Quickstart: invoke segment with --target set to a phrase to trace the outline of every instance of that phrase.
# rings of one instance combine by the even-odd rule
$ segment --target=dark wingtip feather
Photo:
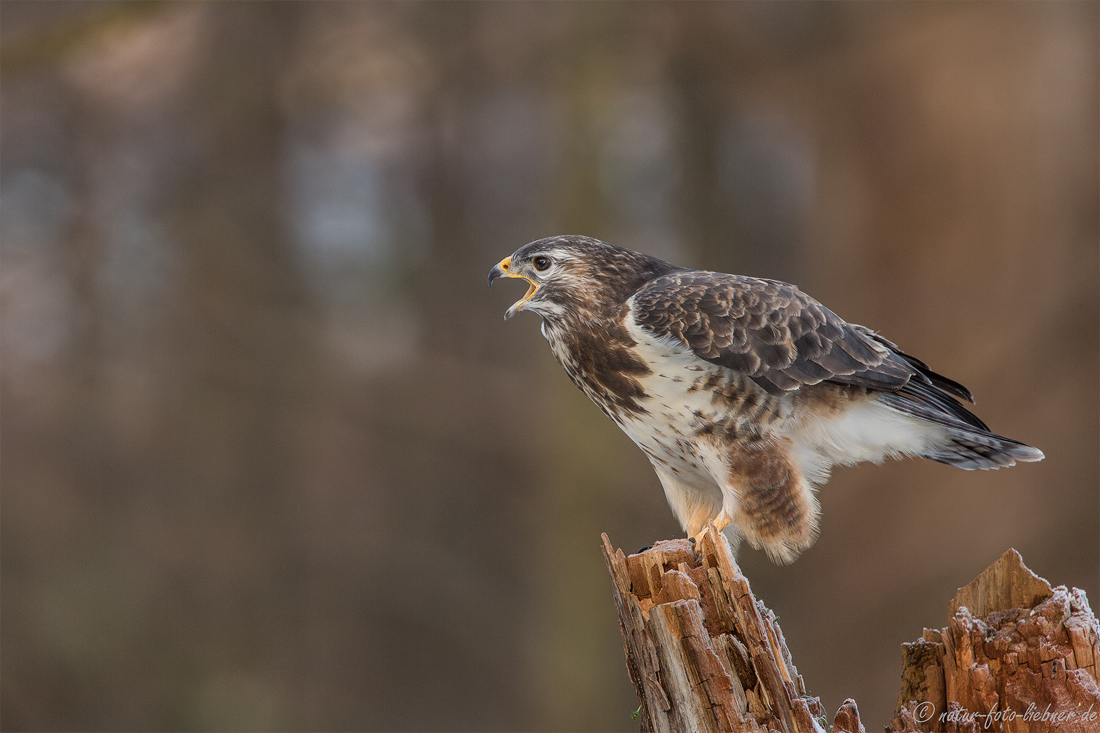
[[[988,426],[956,399],[930,380],[911,379],[905,386],[900,389],[898,394],[904,397],[935,409],[979,430],[988,431]]]
[[[862,332],[902,358],[920,374],[927,378],[931,384],[953,396],[972,404],[976,403],[970,389],[959,383],[934,371],[922,360],[902,351],[893,343],[866,327],[861,327]]]
[[[920,360],[906,354],[898,352],[900,356],[908,362],[922,374],[936,387],[953,396],[972,404],[976,403],[970,390],[963,385],[932,370]]]

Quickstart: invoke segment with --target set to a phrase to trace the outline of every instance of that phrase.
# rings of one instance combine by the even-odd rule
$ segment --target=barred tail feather
[[[993,469],[1012,466],[1018,462],[1034,462],[1043,460],[1044,454],[1036,448],[978,427],[969,421],[964,422],[957,417],[956,410],[966,410],[960,405],[949,414],[926,404],[919,403],[898,394],[880,396],[880,401],[898,411],[944,427],[945,440],[930,446],[920,453],[922,457],[966,470]]]
[[[1035,462],[1043,459],[1044,455],[1040,450],[1020,442],[991,433],[962,430],[947,429],[951,442],[921,454],[926,458],[967,470],[984,469],[982,470],[1013,466],[1018,462]]]

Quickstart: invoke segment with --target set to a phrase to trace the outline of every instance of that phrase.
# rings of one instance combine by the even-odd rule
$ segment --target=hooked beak
[[[501,277],[524,279],[531,285],[523,298],[512,305],[505,314],[505,320],[509,319],[519,311],[523,309],[524,304],[531,299],[539,287],[535,282],[525,275],[520,274],[516,274],[511,271],[511,257],[507,257],[491,269],[488,278],[488,285],[491,288],[495,280]]]

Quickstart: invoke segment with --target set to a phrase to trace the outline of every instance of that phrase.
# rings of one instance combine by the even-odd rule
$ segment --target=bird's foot
[[[702,538],[706,535],[711,525],[713,525],[717,531],[721,531],[732,522],[728,517],[724,511],[705,525],[703,529],[689,540],[694,544],[701,542]]]

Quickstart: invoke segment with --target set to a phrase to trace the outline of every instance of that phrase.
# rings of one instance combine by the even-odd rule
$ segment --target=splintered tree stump
[[[829,722],[818,698],[810,696],[792,661],[775,615],[754,597],[723,536],[712,525],[696,548],[687,540],[662,541],[630,557],[612,547],[606,535],[601,538],[625,646],[627,669],[641,703],[641,731],[689,733],[745,731],[866,733],[854,701],[848,698]],[[1047,731],[1100,731],[1100,628],[1082,590],[1052,586],[1028,570],[1015,550],[1010,550],[953,598],[948,628],[924,631],[921,639],[903,645],[903,671],[897,709],[887,731],[910,733],[1001,731],[1017,733]]]
[[[642,730],[657,732],[777,731],[799,733],[825,730],[826,716],[818,698],[809,696],[795,667],[774,614],[755,599],[747,581],[734,560],[728,542],[712,525],[695,549],[687,539],[658,542],[650,550],[629,556],[612,548],[606,535],[602,535],[604,555],[614,583],[614,596],[626,649],[628,671],[642,705]],[[850,717],[858,728],[858,715],[852,702]]]
[[[1012,548],[973,581],[960,590],[950,605],[948,626],[938,630],[925,629],[921,639],[903,645],[902,685],[895,716],[887,730],[907,733],[943,731],[1029,731],[1100,731],[1100,628],[1083,591],[1050,584],[1030,571]]]

